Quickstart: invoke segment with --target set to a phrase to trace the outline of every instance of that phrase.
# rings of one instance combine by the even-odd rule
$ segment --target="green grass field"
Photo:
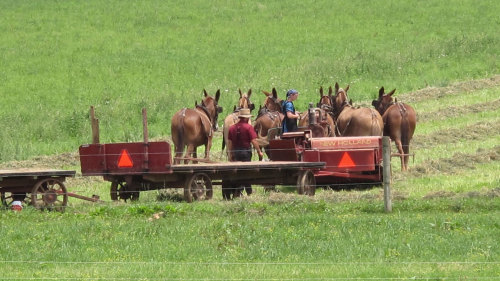
[[[191,1],[180,3],[169,1],[4,1],[0,3],[0,169],[30,167],[76,169],[77,177],[68,179],[67,190],[88,196],[96,193],[106,202],[96,204],[71,198],[65,213],[41,212],[26,206],[22,212],[0,210],[0,280],[500,280],[500,66],[498,58],[500,51],[500,3],[496,1],[265,1]],[[291,187],[278,187],[279,192],[266,193],[258,186],[254,195],[225,203],[218,187],[213,200],[186,204],[175,190],[142,192],[138,203],[109,202],[109,183],[99,178],[81,177],[77,153],[79,145],[91,142],[89,108],[93,104],[100,122],[101,142],[142,141],[141,108],[147,108],[151,140],[167,140],[170,135],[170,117],[181,107],[192,107],[202,96],[203,88],[211,94],[221,88],[224,117],[237,102],[239,90],[253,89],[252,101],[258,106],[265,99],[261,91],[276,87],[281,97],[292,87],[302,92],[296,105],[300,111],[319,100],[318,88],[336,84],[350,85],[349,95],[357,105],[369,105],[381,86],[396,90],[397,99],[411,104],[418,112],[418,124],[410,150],[416,154],[409,171],[402,174],[398,158],[392,158],[393,213],[385,213],[382,188],[342,191],[319,189],[314,197],[298,196]],[[221,159],[221,133],[215,134],[212,159]]]

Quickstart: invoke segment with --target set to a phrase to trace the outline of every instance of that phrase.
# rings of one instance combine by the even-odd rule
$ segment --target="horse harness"
[[[196,109],[200,109],[204,112],[206,116],[203,115],[199,113],[199,110],[194,110],[199,114],[203,127],[206,128],[207,126],[206,122],[205,118],[208,119],[209,126],[208,126],[210,128],[208,133],[208,137],[211,137],[213,133],[212,122],[210,115],[207,108],[205,106],[201,105],[196,105]],[[183,119],[185,118],[187,108],[183,108],[181,113],[182,121],[183,123]]]
[[[402,118],[405,119],[407,116],[407,109],[404,103],[396,101],[391,103],[390,103],[387,109],[391,107],[393,105],[397,105],[399,112]],[[386,126],[386,122],[384,120],[384,126]],[[387,110],[386,111],[387,113]]]

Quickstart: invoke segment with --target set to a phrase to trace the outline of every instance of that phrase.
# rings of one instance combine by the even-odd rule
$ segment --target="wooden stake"
[[[95,118],[95,113],[94,106],[91,106],[90,109],[91,124],[92,132],[92,143],[95,144],[99,144],[100,140],[99,139],[99,120]]]
[[[392,212],[391,186],[391,153],[390,138],[386,136],[382,139],[383,145],[383,178],[384,196],[385,212]]]

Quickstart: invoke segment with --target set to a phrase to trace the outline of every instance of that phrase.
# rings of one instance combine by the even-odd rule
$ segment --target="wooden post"
[[[146,108],[143,108],[142,110],[143,122],[143,127],[144,147],[144,160],[143,167],[144,171],[147,171],[149,168],[149,148],[148,150],[149,144],[148,134],[147,121],[147,113]]]
[[[99,139],[99,120],[95,118],[95,113],[94,106],[91,106],[90,109],[91,124],[92,132],[92,143],[95,144],[99,144],[100,140]]]
[[[391,145],[390,147],[391,142],[389,137],[385,136],[382,141],[383,145],[383,178],[384,196],[385,212],[392,212],[391,186]]]
[[[148,136],[147,119],[147,113],[146,108],[144,108],[142,109],[143,123],[143,131],[144,143],[148,143]]]

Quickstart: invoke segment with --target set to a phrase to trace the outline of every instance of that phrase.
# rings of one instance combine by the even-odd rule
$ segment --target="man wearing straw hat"
[[[241,108],[238,115],[239,122],[233,125],[229,128],[228,137],[229,140],[228,145],[228,149],[232,155],[232,161],[240,161],[247,162],[251,161],[252,155],[251,145],[253,146],[262,160],[263,154],[256,139],[257,135],[253,126],[249,124],[249,120],[252,116],[249,108]],[[234,197],[239,197],[243,188],[232,186],[233,189],[223,194],[224,199],[229,199],[231,192]],[[245,186],[245,190],[248,196],[252,193],[251,185],[249,184]]]

